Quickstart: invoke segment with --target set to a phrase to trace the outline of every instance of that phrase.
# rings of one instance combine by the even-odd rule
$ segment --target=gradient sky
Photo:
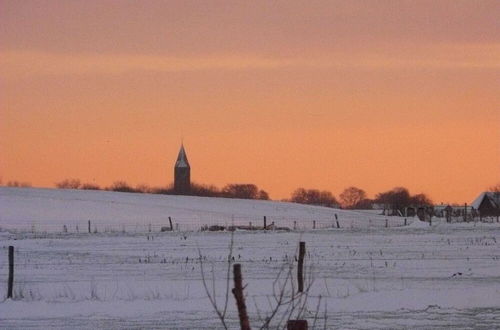
[[[370,195],[399,186],[407,186],[412,193],[426,192],[436,202],[469,202],[479,193],[500,180],[500,1],[449,0],[415,1],[60,1],[0,1],[0,175],[4,184],[10,180],[30,181],[34,186],[50,186],[66,177],[106,185],[120,179],[132,184],[166,185],[173,180],[173,166],[182,138],[192,167],[192,180],[204,184],[255,183],[276,199],[287,197],[297,187],[327,189],[337,195],[348,185],[364,188]]]

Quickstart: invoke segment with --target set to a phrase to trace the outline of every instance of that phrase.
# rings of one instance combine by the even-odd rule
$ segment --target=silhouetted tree
[[[259,195],[258,194],[259,191],[257,186],[253,184],[229,184],[224,186],[222,190],[222,196],[231,198],[252,199],[257,199]]]
[[[396,187],[389,191],[384,192],[377,194],[375,201],[378,203],[384,204],[386,209],[392,210],[396,212],[398,210],[402,212],[404,208],[410,205],[410,195],[408,189],[401,187]]]
[[[433,204],[429,197],[422,193],[412,196],[406,188],[402,187],[396,187],[389,191],[377,194],[375,201],[378,203],[384,204],[386,209],[392,210],[393,214],[397,214],[398,210],[402,215],[404,213],[404,209],[409,206],[432,206]]]
[[[347,188],[341,193],[339,197],[340,197],[341,204],[344,208],[351,209],[357,208],[360,203],[364,200],[366,199],[366,195],[365,191],[359,188],[350,186],[352,187]]]
[[[258,197],[259,200],[268,200],[270,199],[269,195],[266,191],[262,190],[259,190]]]
[[[433,204],[432,200],[427,196],[425,194],[421,193],[422,194],[418,194],[411,196],[410,200],[410,204],[414,206],[432,206]]]
[[[327,191],[320,191],[316,189],[311,189],[297,188],[292,194],[290,201],[292,202],[304,204],[316,205],[330,207],[334,207],[338,205],[337,201],[331,192]]]
[[[357,209],[362,209],[366,210],[368,209],[372,209],[373,207],[374,200],[366,198],[357,203],[355,207]]]

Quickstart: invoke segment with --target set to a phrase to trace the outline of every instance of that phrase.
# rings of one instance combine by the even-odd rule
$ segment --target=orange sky
[[[480,191],[500,181],[500,5],[498,1],[140,1],[0,1],[0,174],[2,181],[17,180],[48,187],[67,177],[107,185],[118,179],[134,184],[165,185],[173,180],[173,166],[182,136],[192,168],[192,180],[203,184],[255,183],[276,199],[287,197],[297,187],[327,189],[338,195],[349,184],[364,188],[370,196],[396,186],[407,186],[412,193],[427,192],[435,202],[470,202]]]

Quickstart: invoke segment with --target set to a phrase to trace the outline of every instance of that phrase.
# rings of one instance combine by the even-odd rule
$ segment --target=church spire
[[[175,164],[175,167],[185,167],[190,168],[190,167],[185,150],[183,144],[181,144],[181,147],[178,154],[177,160]]]
[[[176,162],[174,168],[174,190],[176,194],[189,194],[191,186],[190,179],[190,165],[183,145],[182,143],[180,148]]]

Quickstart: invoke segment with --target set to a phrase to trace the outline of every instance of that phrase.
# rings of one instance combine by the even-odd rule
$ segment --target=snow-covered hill
[[[386,217],[374,214],[281,202],[202,197],[157,195],[100,191],[70,190],[31,188],[14,188],[0,187],[0,226],[5,228],[30,229],[34,226],[37,230],[60,231],[65,224],[69,231],[74,231],[78,224],[81,230],[86,228],[88,219],[100,230],[142,230],[151,224],[153,230],[158,230],[162,226],[168,226],[170,216],[181,230],[198,229],[203,225],[219,224],[224,225],[234,223],[238,225],[248,225],[251,221],[254,226],[262,226],[264,216],[267,216],[267,223],[275,222],[277,226],[286,226],[293,228],[295,222],[298,228],[312,228],[314,220],[317,228],[336,226],[336,215],[341,227],[361,227],[385,225]],[[389,221],[389,226],[400,226],[404,219],[391,217]]]

